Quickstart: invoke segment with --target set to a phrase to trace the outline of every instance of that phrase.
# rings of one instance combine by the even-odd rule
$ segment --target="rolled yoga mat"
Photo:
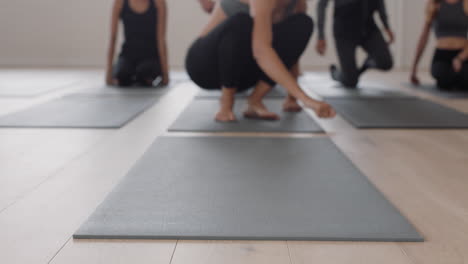
[[[299,113],[287,113],[282,111],[282,100],[269,99],[264,101],[268,109],[280,115],[281,119],[277,121],[253,120],[244,118],[242,113],[246,105],[246,99],[240,99],[236,100],[235,111],[238,121],[237,122],[225,123],[216,122],[214,118],[219,108],[219,104],[218,100],[204,99],[197,99],[192,101],[174,123],[170,126],[169,131],[178,132],[276,132],[280,133],[284,132],[293,133],[323,133],[322,129],[308,114],[303,111]]]
[[[154,104],[158,98],[145,96],[133,96],[105,95],[73,94],[49,101],[15,113],[0,117],[0,127],[41,128],[119,128],[129,122]]]
[[[367,241],[422,241],[423,239],[409,222],[399,212],[337,148],[328,138],[247,138],[213,137],[162,137],[153,144],[125,177],[74,235],[75,239],[157,239],[286,240]]]
[[[340,98],[332,97],[327,97],[325,100],[333,106],[337,111],[342,116],[357,128],[408,129],[464,129],[468,128],[468,115],[447,107],[428,101],[416,98],[375,97],[371,98],[354,98],[344,97]]]

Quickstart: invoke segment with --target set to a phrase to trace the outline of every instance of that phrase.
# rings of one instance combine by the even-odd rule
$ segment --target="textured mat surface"
[[[436,85],[427,84],[423,84],[419,86],[415,86],[409,83],[405,83],[406,86],[416,90],[427,92],[439,97],[453,99],[463,99],[468,98],[468,89],[465,91],[456,90],[454,91],[445,91],[438,89]]]
[[[399,128],[403,129],[408,128],[432,128],[436,129],[455,128],[468,128],[468,115],[447,107],[425,100],[414,98],[396,98],[392,97],[386,98],[382,97],[366,98],[351,98],[347,97],[341,98],[331,97],[327,97],[326,101],[332,105],[337,111],[342,116],[358,128]]]
[[[159,96],[166,93],[170,90],[170,86],[166,87],[141,87],[137,86],[127,87],[117,87],[111,86],[100,85],[96,86],[90,87],[77,91],[77,92],[81,94],[102,95],[124,95],[122,96],[131,95]]]
[[[169,131],[190,132],[281,132],[300,133],[323,132],[322,128],[305,112],[297,113],[286,113],[282,111],[282,100],[269,99],[264,101],[268,108],[272,111],[280,114],[282,120],[276,121],[272,121],[252,120],[243,118],[242,113],[245,108],[246,102],[245,98],[236,100],[235,110],[238,121],[231,123],[220,123],[215,121],[214,118],[219,108],[219,103],[217,100],[205,99],[197,99],[192,101],[175,122],[170,126]]]
[[[157,140],[126,176],[73,236],[78,239],[166,239],[281,240],[403,241],[422,241],[422,237],[400,213],[336,147],[329,139],[254,138],[196,137],[164,137]]]
[[[344,87],[338,83],[332,80],[322,76],[312,75],[314,74],[308,74],[301,79],[300,83],[305,87],[307,87],[307,90],[313,93],[322,97],[399,97],[413,97],[397,89],[393,89],[389,87],[384,84],[378,82],[366,81],[361,81],[358,86],[359,87],[353,89]]]
[[[49,81],[45,80],[40,81],[28,80],[23,80],[19,80],[11,81],[0,81],[0,97],[31,97],[38,96],[52,92],[58,90],[62,88],[66,88],[78,83],[78,81],[62,80],[53,80]]]
[[[75,94],[52,100],[44,103],[15,113],[0,117],[0,127],[19,127],[42,128],[118,128],[123,126],[155,103],[158,98],[145,96],[135,96],[76,94]]]
[[[211,90],[204,90],[200,89],[200,90],[196,96],[196,98],[215,99],[219,98],[221,95],[221,91],[217,90],[209,91]],[[287,93],[284,89],[279,86],[275,86],[266,96],[266,98],[282,98],[286,97]],[[245,98],[249,96],[249,94],[253,91],[249,90],[249,91],[241,93],[236,94],[237,99],[238,98]]]

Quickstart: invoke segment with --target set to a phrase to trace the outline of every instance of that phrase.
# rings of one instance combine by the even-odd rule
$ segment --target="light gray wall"
[[[100,66],[104,65],[108,39],[111,6],[114,0],[3,0],[0,3],[0,66]],[[171,66],[179,68],[183,66],[185,53],[191,41],[195,39],[208,17],[200,9],[196,0],[167,0],[169,8],[169,31],[168,36]],[[397,41],[392,47],[395,57],[397,67],[404,68],[410,65],[424,16],[424,8],[425,0],[387,0],[387,4],[390,15],[392,25],[396,31]],[[326,57],[318,57],[313,50],[315,42],[315,36],[312,41],[302,61],[304,68],[326,66],[336,60],[331,34],[328,34],[331,46]],[[309,1],[309,13],[315,17],[315,7],[316,1]],[[430,59],[429,51],[423,63],[427,64]],[[329,19],[328,28],[332,24]],[[331,18],[331,8],[329,8]]]

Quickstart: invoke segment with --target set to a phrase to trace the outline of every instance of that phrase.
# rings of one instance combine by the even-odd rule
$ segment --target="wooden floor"
[[[132,166],[156,137],[169,134],[165,131],[196,93],[196,88],[188,82],[177,86],[148,111],[122,129],[116,130],[55,129],[0,129],[0,263],[11,264],[21,263],[88,264],[100,263],[203,264],[248,264],[252,263],[279,264],[289,263],[300,264],[318,263],[385,264],[455,264],[468,263],[468,130],[357,130],[340,117],[327,121],[318,121],[337,145],[364,173],[393,204],[411,221],[428,241],[424,243],[375,243],[218,241],[74,241],[71,236]],[[0,69],[0,79],[14,82],[17,77],[34,84],[37,79],[70,78],[75,84],[38,97],[18,98],[0,97],[0,115],[13,112],[74,91],[88,85],[100,83],[102,78],[99,71],[86,70],[10,71]],[[400,84],[406,80],[407,73],[369,73],[365,78],[382,82],[397,89],[406,89]],[[468,113],[468,100],[449,100],[407,90],[412,93]],[[180,133],[174,136],[200,136]],[[284,134],[276,136],[293,136]]]

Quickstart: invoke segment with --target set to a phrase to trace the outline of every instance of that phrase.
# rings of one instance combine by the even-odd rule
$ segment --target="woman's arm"
[[[381,21],[384,26],[385,29],[390,29],[389,23],[388,20],[388,14],[386,8],[385,1],[383,0],[378,0],[379,2],[378,13]]]
[[[307,11],[307,0],[299,0],[295,8],[294,13],[299,14],[308,12]],[[296,79],[301,75],[300,62],[298,61],[291,69],[290,71]]]
[[[413,62],[412,71],[410,78],[411,82],[415,85],[419,85],[420,84],[419,80],[417,76],[418,66],[421,58],[427,45],[431,30],[431,26],[438,9],[438,5],[433,0],[429,0],[427,5],[426,12],[426,20],[424,24],[422,32],[417,46],[416,55]]]
[[[116,83],[112,75],[113,60],[114,60],[116,41],[118,36],[118,32],[119,18],[122,8],[123,4],[123,0],[115,0],[114,3],[112,11],[111,26],[111,31],[107,57],[106,74],[106,84],[111,85],[115,85]]]
[[[385,31],[388,37],[388,40],[389,44],[393,43],[395,38],[392,30],[389,23],[387,9],[386,10],[385,0],[379,0],[379,2],[378,13],[381,21],[384,26]]]
[[[307,11],[307,6],[308,8],[307,1],[308,0],[298,0],[298,1],[295,7],[294,13],[306,13]]]
[[[463,66],[464,62],[468,60],[468,43],[465,47],[465,49],[454,58],[453,63],[453,67],[456,72],[460,72]]]
[[[202,8],[205,12],[210,13],[213,11],[215,5],[215,1],[213,0],[198,0]]]
[[[318,40],[316,46],[316,50],[320,55],[324,55],[326,51],[327,45],[325,34],[326,15],[326,11],[329,1],[330,0],[319,0],[317,4],[317,8],[318,34]]]
[[[272,17],[273,11],[276,5],[276,0],[252,0],[250,1],[254,14],[253,41],[253,53],[256,60],[261,69],[276,82],[286,88],[289,93],[296,98],[304,103],[308,107],[314,109],[319,117],[332,117],[336,114],[329,105],[315,100],[307,96],[298,85],[297,81],[283,63],[278,55],[272,46],[273,35],[272,30]]]
[[[157,46],[159,54],[159,60],[161,69],[162,77],[162,84],[166,86],[169,82],[169,70],[168,63],[167,42],[166,38],[167,32],[167,8],[165,0],[154,0],[157,7],[158,14],[156,23],[157,33]]]

